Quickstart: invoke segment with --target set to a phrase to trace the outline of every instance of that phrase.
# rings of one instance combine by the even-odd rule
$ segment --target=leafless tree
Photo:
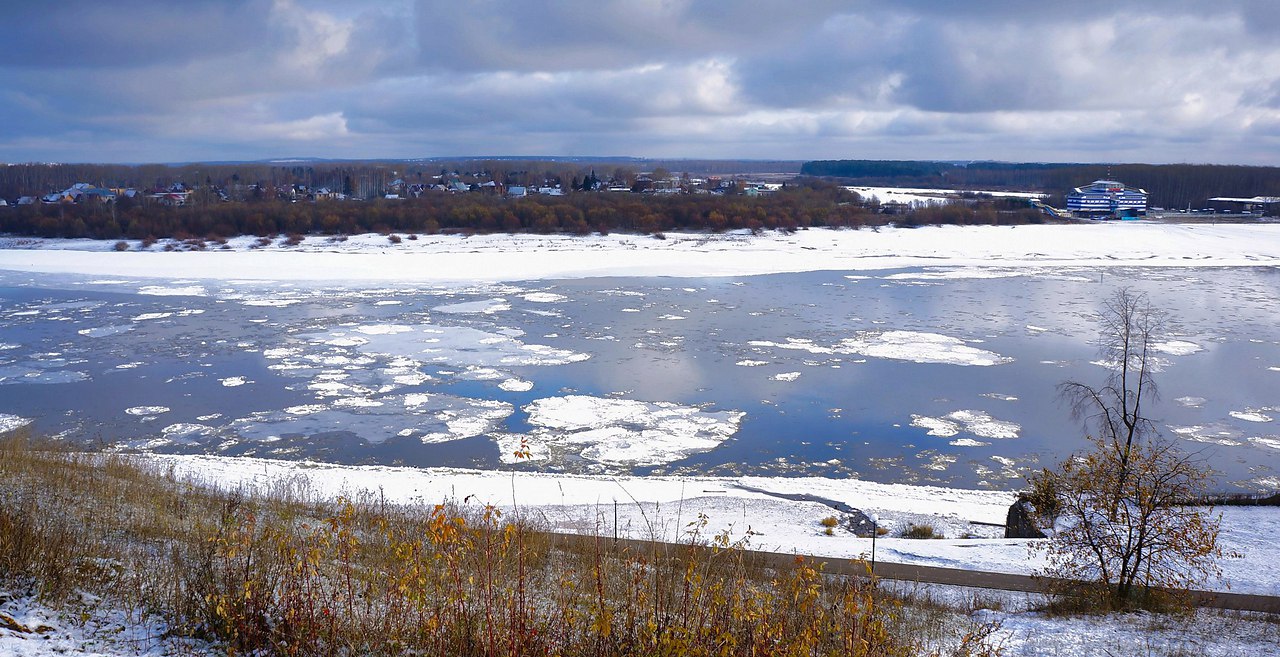
[[[1086,421],[1094,449],[1068,457],[1055,468],[1046,469],[1031,480],[1043,514],[1055,516],[1041,521],[1052,525],[1050,541],[1039,545],[1048,555],[1047,573],[1064,582],[1097,583],[1107,605],[1127,606],[1139,591],[1148,592],[1155,588],[1183,590],[1217,573],[1219,519],[1208,510],[1187,505],[1202,494],[1211,480],[1211,471],[1159,434],[1145,411],[1158,395],[1153,373],[1155,342],[1166,327],[1165,317],[1151,306],[1146,296],[1126,288],[1118,291],[1101,312],[1100,354],[1110,372],[1101,388],[1071,380],[1060,385],[1060,392],[1071,404],[1074,415]]]
[[[1165,316],[1151,306],[1146,295],[1122,287],[1106,304],[1100,315],[1101,324],[1099,354],[1109,373],[1102,388],[1075,381],[1068,381],[1059,385],[1059,393],[1070,403],[1074,417],[1084,420],[1091,431],[1116,453],[1119,472],[1115,482],[1123,489],[1129,472],[1130,458],[1134,445],[1156,431],[1153,422],[1144,415],[1145,405],[1158,399],[1158,389],[1153,376],[1153,343],[1166,326]]]

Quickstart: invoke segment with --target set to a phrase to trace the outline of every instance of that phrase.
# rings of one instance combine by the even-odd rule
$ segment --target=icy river
[[[595,278],[467,287],[399,284],[384,288],[258,281],[156,280],[0,272],[0,430],[30,422],[39,433],[111,449],[254,456],[349,463],[532,469],[587,473],[855,476],[874,481],[1002,488],[1018,487],[1025,472],[1083,447],[1082,428],[1056,396],[1056,385],[1070,379],[1098,385],[1107,374],[1096,353],[1097,311],[1123,285],[1148,294],[1153,305],[1168,312],[1170,332],[1158,343],[1160,401],[1150,409],[1163,432],[1204,457],[1225,489],[1258,490],[1280,487],[1280,271],[1276,268],[1108,268],[978,269],[948,267],[867,272],[822,272],[715,278]]]

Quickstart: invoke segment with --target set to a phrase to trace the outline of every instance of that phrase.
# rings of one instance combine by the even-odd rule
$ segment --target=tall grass
[[[355,654],[490,655],[919,655],[919,633],[906,628],[900,605],[865,579],[830,576],[802,557],[785,567],[768,566],[723,534],[706,536],[707,517],[689,524],[684,544],[616,542],[604,537],[565,537],[544,532],[523,517],[504,517],[500,509],[463,500],[430,506],[398,506],[372,495],[328,502],[312,494],[303,482],[282,482],[267,489],[223,491],[180,479],[146,461],[116,455],[78,454],[36,449],[26,435],[0,440],[0,586],[24,586],[55,604],[89,591],[133,611],[164,616],[175,634],[206,639],[231,654],[294,655]],[[982,640],[966,640],[947,646],[957,654],[992,654]]]

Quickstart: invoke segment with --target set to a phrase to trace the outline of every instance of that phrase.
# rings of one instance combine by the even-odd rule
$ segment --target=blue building
[[[1073,189],[1066,197],[1067,210],[1077,217],[1098,218],[1132,218],[1146,215],[1148,194],[1145,190],[1126,188],[1123,183],[1107,180],[1098,180],[1086,186]]]

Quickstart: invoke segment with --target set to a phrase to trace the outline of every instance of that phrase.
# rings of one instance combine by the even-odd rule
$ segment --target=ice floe
[[[126,409],[125,413],[136,416],[151,416],[166,413],[170,411],[170,408],[163,406],[137,406]]]
[[[511,306],[504,298],[493,299],[441,305],[434,307],[433,311],[449,314],[492,314],[509,310]]]
[[[1236,429],[1222,425],[1193,425],[1191,426],[1178,426],[1170,427],[1173,432],[1184,439],[1196,442],[1228,446],[1239,446],[1244,444],[1240,439],[1241,433]]]
[[[547,292],[532,292],[521,296],[526,301],[538,303],[555,303],[568,300],[566,296],[559,294]]]
[[[1203,347],[1195,343],[1179,340],[1167,340],[1151,344],[1151,348],[1158,352],[1176,356],[1181,356],[1190,355],[1198,352],[1203,351]]]
[[[770,379],[775,381],[792,382],[798,380],[802,372],[794,371],[792,372],[779,373],[771,376]]]
[[[234,376],[220,379],[220,383],[225,387],[236,387],[244,385],[249,382],[245,376]]]
[[[543,345],[526,344],[512,337],[468,327],[429,325],[414,326],[388,325],[361,326],[352,330],[367,335],[367,343],[354,346],[359,353],[405,357],[422,363],[438,363],[456,366],[488,366],[560,365],[587,360],[591,355]],[[325,344],[347,335],[345,330],[325,333],[306,334],[299,337]]]
[[[586,460],[609,465],[657,465],[671,462],[714,448],[736,432],[744,413],[736,411],[708,411],[696,406],[688,406],[667,402],[651,402],[577,395],[538,399],[524,407],[530,424],[536,428],[528,435],[531,443],[543,446],[553,453],[572,453]]]
[[[1249,441],[1254,444],[1260,446],[1275,449],[1280,449],[1280,436],[1270,436],[1268,437],[1253,437],[1249,438]]]
[[[786,342],[756,341],[748,342],[753,346],[800,350],[816,354],[847,354],[920,363],[930,363],[969,366],[989,366],[1010,363],[1013,359],[993,352],[970,346],[960,339],[935,333],[896,330],[892,331],[866,331],[842,340],[834,346],[823,346],[802,338],[788,338]]]
[[[1185,407],[1192,408],[1199,408],[1207,401],[1204,397],[1190,396],[1184,396],[1174,399],[1177,403]]]
[[[743,359],[745,360],[740,360],[735,363],[736,365],[746,367],[755,367],[764,366],[771,363],[768,361],[748,359]]]
[[[1265,423],[1270,422],[1274,419],[1266,412],[1275,412],[1276,409],[1269,407],[1257,409],[1247,409],[1243,411],[1230,411],[1229,415],[1234,418],[1246,421],[1258,423]]]
[[[151,313],[144,313],[133,317],[131,321],[135,322],[166,318],[173,316],[173,312],[155,312]]]
[[[87,337],[97,338],[120,334],[133,330],[136,326],[132,324],[125,324],[121,325],[113,325],[79,330],[78,333]]]
[[[979,437],[995,439],[1017,438],[1022,427],[1013,422],[994,419],[985,412],[973,410],[958,410],[939,417],[932,417],[912,414],[911,426],[928,429],[928,435],[940,437],[951,437],[963,431]]]
[[[30,424],[33,420],[10,414],[0,413],[0,434],[6,433]]]
[[[522,392],[531,390],[534,386],[533,382],[518,378],[508,378],[497,385],[501,390],[512,392]]]
[[[349,432],[370,443],[381,443],[395,436],[416,438],[424,443],[440,443],[478,436],[494,431],[515,409],[511,404],[499,401],[476,399],[433,393],[414,393],[402,396],[389,396],[373,399],[343,397],[332,406],[317,404],[296,406],[277,411],[264,411],[234,420],[229,427],[233,432],[246,439],[267,442],[277,441],[289,435],[307,436],[338,431]]]
[[[142,295],[155,296],[207,296],[207,291],[203,286],[197,285],[175,286],[147,285],[138,289],[137,293]]]

